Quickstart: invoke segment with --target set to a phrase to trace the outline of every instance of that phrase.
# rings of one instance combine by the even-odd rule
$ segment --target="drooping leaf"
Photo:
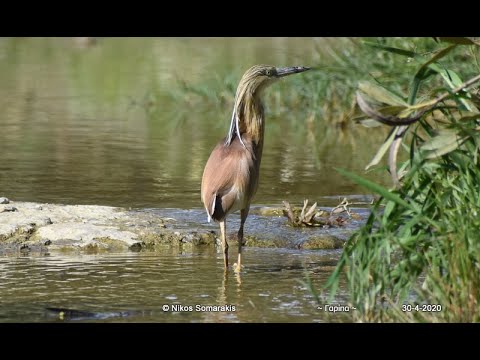
[[[436,72],[438,72],[438,69],[433,69],[429,66],[445,56],[453,50],[457,45],[451,45],[443,49],[437,53],[431,58],[426,62],[422,64],[416,73],[412,82],[410,89],[409,103],[414,104],[421,82],[425,80],[430,76]]]
[[[396,128],[394,141],[392,143],[390,147],[389,160],[389,167],[392,180],[394,184],[397,188],[400,187],[398,175],[396,167],[397,167],[397,157],[398,151],[402,142],[403,134],[404,136],[406,129],[407,131],[408,126],[403,126]]]
[[[440,74],[443,79],[450,89],[454,89],[462,85],[463,82],[457,73],[452,70],[441,68],[438,64],[432,63],[428,65],[430,69],[435,71]],[[468,104],[467,100],[462,98],[457,98],[466,110],[470,111],[472,110],[470,104]],[[470,94],[467,95],[470,97]]]
[[[427,159],[433,159],[439,157],[452,151],[456,149],[460,144],[460,142],[452,142],[437,150],[435,150],[427,152],[424,156]]]
[[[438,134],[425,143],[420,147],[420,151],[422,151],[424,158],[428,159],[432,159],[441,156],[450,152],[454,150],[460,146],[462,142],[467,138],[463,137],[463,139],[456,131],[452,130],[445,129],[438,132]]]
[[[461,45],[475,45],[479,46],[480,44],[466,37],[438,37],[437,39],[444,42]]]
[[[444,79],[449,85],[451,88],[455,88],[461,85],[463,82],[459,76],[455,71],[447,69],[445,69],[445,70],[441,72],[441,74]]]
[[[363,97],[360,91],[357,91],[356,95],[357,103],[361,110],[370,117],[380,122],[391,126],[406,125],[411,124],[417,121],[428,109],[425,109],[415,114],[410,117],[405,116],[404,118],[400,118],[399,116],[395,115],[388,115],[380,113],[378,110],[373,108]],[[405,110],[409,110],[407,107]]]
[[[454,49],[457,45],[451,45],[443,49],[438,52],[431,58],[420,67],[419,71],[417,71],[417,74],[427,67],[429,65],[435,62],[444,57]]]
[[[473,121],[479,119],[480,119],[480,113],[467,112],[469,113],[465,114],[462,115],[465,115],[461,117],[458,121],[466,121],[464,122]]]
[[[379,149],[374,157],[370,162],[365,168],[365,171],[369,169],[373,166],[377,165],[383,157],[389,148],[394,139],[396,131],[399,128],[395,127],[390,133],[386,140]]]
[[[420,147],[421,150],[436,150],[442,148],[442,147],[458,140],[460,138],[455,130],[444,129],[437,132],[438,133]]]
[[[407,106],[407,103],[401,98],[395,94],[380,86],[376,84],[366,81],[361,81],[358,86],[360,90],[366,94],[375,101],[393,106],[402,107]]]
[[[445,69],[440,73],[445,82],[448,84],[451,89],[458,88],[456,87],[460,86],[463,82],[457,73],[452,70]],[[458,96],[454,99],[458,101],[459,101],[464,108],[465,109],[469,111],[473,111],[470,105],[466,99],[462,98]],[[467,93],[463,93],[466,94],[468,98],[469,97],[471,96]]]
[[[369,46],[387,51],[393,53],[413,58],[414,58],[420,55],[410,50],[401,49],[387,46],[385,46],[380,44],[367,41],[365,41],[362,43],[368,46]]]

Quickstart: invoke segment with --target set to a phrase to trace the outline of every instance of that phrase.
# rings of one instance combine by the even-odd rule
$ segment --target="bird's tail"
[[[214,214],[215,208],[216,197],[217,193],[214,193],[213,198],[211,212],[207,207],[206,209],[208,217],[207,220],[210,223],[212,219],[212,215]]]

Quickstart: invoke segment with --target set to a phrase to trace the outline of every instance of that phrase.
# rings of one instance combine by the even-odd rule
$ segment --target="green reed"
[[[409,81],[401,74],[396,81],[404,86],[402,90],[391,81],[361,82],[355,97],[364,115],[357,115],[356,120],[370,126],[375,123],[383,123],[390,127],[391,133],[367,168],[374,167],[389,150],[388,170],[395,186],[391,188],[383,187],[353,173],[340,169],[340,173],[381,197],[373,205],[367,223],[349,239],[339,262],[324,289],[334,296],[341,277],[346,275],[351,304],[357,308],[355,315],[357,321],[411,321],[476,322],[480,320],[480,217],[480,174],[479,157],[480,135],[480,100],[478,86],[480,69],[476,60],[479,55],[479,41],[465,38],[431,38],[428,51],[420,47],[428,40],[404,40],[411,46],[386,44],[380,41],[365,43],[365,48],[381,57],[388,55],[409,59],[404,68],[396,68],[391,77],[405,72],[410,74]],[[397,156],[402,150],[407,160],[397,163]],[[407,71],[413,63],[415,68],[413,72]],[[437,305],[434,312],[430,305]]]

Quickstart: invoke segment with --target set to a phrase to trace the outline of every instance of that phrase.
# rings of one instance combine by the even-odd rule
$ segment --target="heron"
[[[218,143],[212,151],[204,169],[201,187],[201,198],[207,213],[209,223],[212,219],[220,224],[221,240],[225,270],[228,270],[228,247],[226,229],[226,219],[228,214],[240,210],[241,223],[238,232],[238,259],[234,267],[235,273],[240,273],[242,268],[241,259],[243,240],[243,228],[248,215],[252,198],[257,192],[264,140],[265,116],[261,96],[264,89],[281,78],[289,75],[303,72],[310,69],[304,66],[286,67],[277,67],[269,65],[255,65],[244,73],[237,87],[229,130],[227,136]]]

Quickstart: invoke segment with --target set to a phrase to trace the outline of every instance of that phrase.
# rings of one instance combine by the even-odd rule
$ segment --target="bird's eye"
[[[267,69],[265,74],[268,76],[271,76],[272,74],[272,70],[268,69]]]

